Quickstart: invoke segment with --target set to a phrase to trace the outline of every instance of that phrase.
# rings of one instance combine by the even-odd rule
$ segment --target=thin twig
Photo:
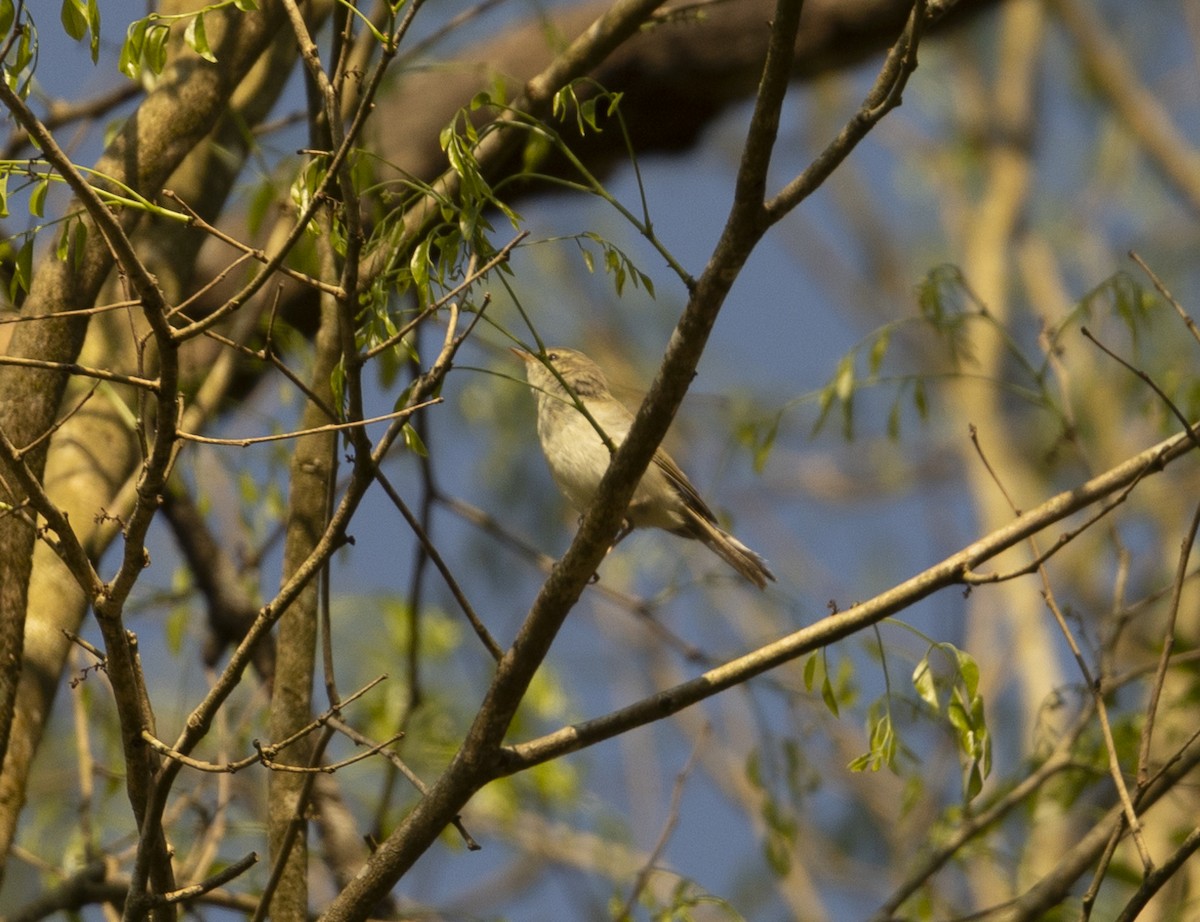
[[[1109,769],[1123,809],[1126,822],[1130,830],[1145,872],[1150,873],[1155,866],[1146,842],[1141,822],[1126,784],[1107,709],[1100,683],[1094,678],[1049,585],[1049,579],[1043,568],[1042,577],[1044,585],[1043,596],[1065,639],[1095,701],[1097,716],[1105,745]]]
[[[272,769],[292,771],[309,771],[305,768],[294,766],[283,766],[275,761],[275,756],[284,749],[316,730],[329,724],[344,707],[361,697],[385,680],[387,676],[378,676],[339,703],[338,707],[329,709],[289,736],[272,744],[264,744],[252,741],[257,754],[232,762],[214,763],[196,759],[158,739],[147,730],[142,730],[141,739],[154,750],[176,762],[206,773],[216,773],[233,774],[255,764],[262,764]],[[377,749],[395,742],[394,738],[384,743],[378,744]],[[357,761],[363,756],[359,755],[349,761]],[[316,771],[328,771],[325,766]],[[341,762],[331,768],[341,767]]]
[[[706,741],[711,729],[705,725],[685,764],[675,778],[665,821],[655,845],[639,869],[626,900],[616,918],[620,920],[632,919],[633,909],[640,895],[646,887],[658,861],[664,851],[678,823],[680,806],[686,781],[690,776],[698,757],[701,745]]]
[[[389,749],[382,749],[381,753],[413,786],[423,796],[428,794],[429,788],[425,783],[404,761],[397,753]],[[354,728],[335,717],[329,720],[329,726],[345,735],[358,745],[374,746],[370,740]],[[452,819],[452,824],[460,834],[469,851],[481,850],[481,847],[466,830],[461,821],[461,816],[457,815]]]
[[[438,570],[477,636],[497,663],[502,657],[504,650],[493,637],[474,609],[469,600],[430,538],[427,532],[382,471],[377,470],[375,475],[377,480],[416,536],[425,552]]]
[[[1176,573],[1172,587],[1172,595],[1168,613],[1167,623],[1163,631],[1163,643],[1146,707],[1146,718],[1142,729],[1138,760],[1137,783],[1139,788],[1143,788],[1148,781],[1152,736],[1160,699],[1170,664],[1175,641],[1176,626],[1189,559],[1200,525],[1200,504],[1197,504],[1189,530],[1182,541]]]
[[[1091,333],[1087,327],[1082,327],[1081,332],[1083,336],[1092,342],[1106,354],[1112,358],[1149,386],[1163,402],[1182,425],[1195,444],[1200,447],[1200,433],[1194,428],[1176,405],[1147,373],[1134,366],[1103,344]]]
[[[0,357],[0,365],[9,365],[65,372],[70,375],[82,376],[143,389],[152,393],[158,393],[160,389],[159,381],[131,375],[124,375],[107,369],[90,367],[74,362],[64,362],[5,355]]]
[[[52,314],[41,314],[31,315],[17,314],[7,315],[0,313],[0,325],[40,322],[55,321],[65,318],[84,317],[94,316],[116,310],[120,310],[138,306],[140,301],[133,299],[117,301],[103,305],[77,309],[57,311]]]
[[[1126,812],[1126,817],[1145,869],[1148,873],[1154,866],[1146,844],[1140,821],[1137,815],[1125,781],[1110,722],[1101,684],[1094,676],[1056,600],[1048,571],[1043,563],[1036,536],[1031,534],[1027,540],[1035,558],[1039,560],[1035,568],[1043,584],[1042,595],[1070,649],[1094,702],[1097,716],[1106,747],[1110,774]],[[986,457],[979,443],[975,426],[970,427],[970,438],[986,469],[1006,499],[1015,517],[1019,518],[1021,514]],[[1135,481],[1125,489],[1123,496],[1139,481]]]
[[[1124,503],[1140,481],[1140,477],[1131,483],[1112,500],[1106,503],[1077,527],[1061,533],[1046,551],[1037,551],[1029,564],[1007,571],[986,573],[964,572],[963,583],[970,586],[984,585],[1009,581],[1035,572],[1060,550]],[[1149,465],[1142,474],[1146,475],[1153,471]]]
[[[164,196],[176,202],[188,216],[191,224],[212,237],[229,246],[240,251],[244,256],[265,264],[271,260],[265,250],[248,245],[226,233],[208,222],[176,193],[169,189],[163,189]],[[276,268],[279,273],[309,287],[339,299],[345,299],[345,293],[339,286],[328,283],[291,268],[285,264],[281,264]]]
[[[1154,896],[1183,866],[1186,861],[1200,848],[1200,827],[1193,828],[1175,851],[1161,866],[1145,877],[1134,894],[1122,909],[1121,913],[1115,918],[1114,922],[1134,922]]]
[[[1176,311],[1193,337],[1200,343],[1200,329],[1195,322],[1158,276],[1147,264],[1137,252],[1131,250],[1128,255],[1142,268],[1161,295],[1168,301]]]
[[[241,875],[260,860],[256,852],[251,852],[203,881],[159,896],[151,896],[151,903],[169,905],[190,900],[209,892]]]
[[[208,437],[193,433],[181,431],[177,435],[184,440],[206,444],[242,447],[269,442],[300,438],[320,433],[360,428],[375,423],[407,418],[417,411],[443,402],[443,397],[437,397],[384,415],[343,423],[333,423],[313,428],[264,436],[240,438],[241,439]]]

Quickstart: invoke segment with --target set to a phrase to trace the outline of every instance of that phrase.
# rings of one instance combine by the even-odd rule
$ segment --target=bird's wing
[[[711,523],[715,523],[716,517],[682,470],[676,463],[663,449],[659,448],[654,455],[652,462],[664,474],[683,500],[687,508],[700,517]]]

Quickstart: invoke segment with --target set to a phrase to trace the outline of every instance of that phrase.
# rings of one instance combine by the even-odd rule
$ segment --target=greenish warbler
[[[611,394],[604,372],[584,354],[564,348],[551,348],[541,357],[516,348],[511,350],[524,361],[527,378],[537,398],[537,432],[552,475],[568,502],[581,513],[588,508],[610,463],[611,452],[591,421],[577,408],[572,392],[616,447],[625,440],[634,418],[627,408]],[[658,527],[679,536],[702,541],[743,577],[762,589],[775,578],[763,558],[719,527],[713,513],[673,459],[660,446],[633,494],[618,541],[635,527]],[[553,366],[563,380],[550,371],[546,362]]]

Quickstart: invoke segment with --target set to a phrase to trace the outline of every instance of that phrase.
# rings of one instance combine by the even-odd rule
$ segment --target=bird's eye
[[[547,354],[547,358],[552,362],[557,361],[560,357],[557,352],[551,352]]]

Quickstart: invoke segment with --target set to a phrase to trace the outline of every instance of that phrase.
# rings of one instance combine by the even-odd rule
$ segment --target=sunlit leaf
[[[913,674],[912,682],[918,696],[936,711],[940,711],[941,705],[937,691],[936,681],[927,656],[917,664]]]
[[[406,423],[403,428],[403,434],[406,446],[420,457],[424,458],[428,458],[428,451],[422,439],[414,427],[410,424]]]
[[[13,26],[15,19],[15,11],[14,0],[0,0],[0,37],[7,36],[10,32]]]
[[[44,206],[46,197],[50,183],[48,179],[44,179],[35,184],[30,195],[29,209],[32,214],[38,217],[44,217]]]
[[[72,39],[79,41],[83,39],[87,33],[88,27],[88,19],[85,5],[79,0],[63,0],[60,11],[60,21],[65,31]]]
[[[184,36],[185,43],[204,59],[212,63],[216,63],[217,59],[210,48],[205,27],[205,16],[201,13],[192,18],[185,29]]]

